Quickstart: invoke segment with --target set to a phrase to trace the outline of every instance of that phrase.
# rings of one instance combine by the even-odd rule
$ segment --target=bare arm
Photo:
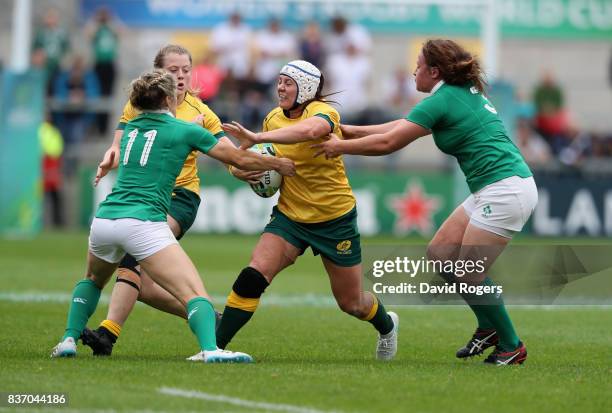
[[[294,125],[265,132],[255,133],[247,129],[236,121],[229,124],[223,124],[222,128],[226,132],[237,138],[240,142],[242,148],[247,148],[255,144],[264,142],[288,144],[308,141],[317,139],[326,136],[332,131],[329,122],[318,116],[314,116],[298,122]]]
[[[233,144],[220,140],[207,154],[215,159],[243,170],[257,171],[266,170],[275,170],[282,175],[291,176],[295,175],[295,166],[293,162],[286,158],[279,158],[271,156],[263,156],[253,152],[237,149]]]
[[[96,186],[102,178],[107,175],[110,170],[118,167],[119,158],[120,150],[120,145],[121,139],[123,135],[123,130],[117,129],[114,134],[114,138],[112,143],[105,153],[102,160],[98,166],[94,183]]]
[[[236,168],[232,165],[226,164],[227,169],[231,175],[238,179],[249,183],[250,184],[254,184],[258,183],[260,178],[263,176],[264,171],[246,171]],[[220,143],[221,141],[234,146],[234,144],[228,137],[224,136],[219,139]]]
[[[431,133],[429,130],[407,120],[403,120],[391,130],[385,133],[379,134],[375,134],[360,138],[348,140],[342,140],[333,134],[329,140],[317,145],[312,146],[318,150],[315,156],[325,154],[328,159],[343,154],[363,155],[372,156],[385,155],[399,150],[420,137],[425,136]]]
[[[341,124],[340,128],[345,139],[352,139],[364,137],[369,135],[386,133],[390,131],[405,119],[398,119],[383,124],[369,125],[360,126],[352,125],[347,125]]]

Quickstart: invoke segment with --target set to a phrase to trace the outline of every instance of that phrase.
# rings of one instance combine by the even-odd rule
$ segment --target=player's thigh
[[[174,187],[168,213],[168,224],[170,227],[177,240],[180,240],[193,224],[196,218],[199,207],[201,201],[199,195],[194,192],[182,187]]]
[[[104,287],[116,269],[118,264],[108,262],[96,256],[90,251],[88,253],[86,278],[92,280],[100,289],[104,288]]]
[[[266,279],[270,283],[276,275],[285,268],[293,264],[303,251],[280,236],[269,232],[264,232],[261,236],[252,254],[249,266],[254,268],[260,272]]]
[[[174,296],[185,305],[190,300],[196,297],[203,296],[209,298],[196,268],[190,259],[178,243],[169,245],[150,256],[140,261],[141,266],[151,278],[154,281]]]
[[[469,224],[470,218],[463,204],[458,206],[444,222],[434,235],[428,246],[427,255],[430,259],[439,259],[443,260],[450,259],[456,259],[459,255],[460,246],[463,241],[464,235]]]

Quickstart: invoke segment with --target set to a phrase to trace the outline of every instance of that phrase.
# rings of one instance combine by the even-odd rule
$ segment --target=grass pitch
[[[481,358],[462,362],[454,358],[454,351],[468,339],[475,324],[467,307],[393,307],[400,316],[400,346],[397,358],[388,364],[374,361],[375,332],[370,325],[351,318],[335,308],[320,260],[307,252],[295,266],[282,273],[269,288],[253,320],[235,339],[231,348],[251,353],[258,362],[253,365],[206,365],[186,362],[184,358],[197,352],[197,344],[184,321],[138,304],[125,326],[111,358],[95,358],[81,345],[76,359],[49,359],[50,352],[63,333],[70,291],[84,270],[88,235],[47,233],[33,241],[0,241],[0,392],[68,393],[70,404],[55,411],[166,411],[249,412],[276,411],[298,413],[313,412],[463,412],[486,411],[507,412],[612,411],[612,312],[611,308],[573,307],[550,309],[510,308],[518,331],[528,347],[529,357],[524,367],[500,368],[484,365]],[[249,237],[189,235],[182,243],[199,269],[209,292],[219,298],[215,303],[219,309],[239,270],[245,266],[257,238]],[[103,299],[89,324],[94,327],[105,317],[107,305]],[[8,407],[4,404],[1,411],[30,410],[25,407]],[[110,284],[103,294],[110,295]]]

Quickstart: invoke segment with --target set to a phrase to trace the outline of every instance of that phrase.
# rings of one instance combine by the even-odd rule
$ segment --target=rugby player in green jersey
[[[76,342],[97,305],[102,289],[114,272],[125,253],[130,253],[154,281],[171,294],[185,307],[189,325],[198,340],[200,351],[188,360],[208,362],[251,362],[252,358],[244,353],[217,349],[215,331],[215,313],[209,297],[195,267],[178,243],[167,223],[167,214],[175,181],[191,151],[197,150],[223,162],[244,170],[275,170],[284,175],[294,175],[296,166],[288,159],[263,156],[236,148],[230,143],[218,140],[208,131],[197,125],[175,119],[177,86],[173,76],[160,70],[143,75],[131,83],[130,103],[142,113],[127,124],[121,141],[117,182],[111,193],[100,205],[91,226],[86,276],[76,284],[69,309],[66,329],[63,338],[53,350],[51,357],[67,357],[76,355]]]
[[[432,134],[436,145],[445,153],[455,157],[465,176],[471,194],[445,221],[434,236],[428,247],[428,258],[444,260],[481,260],[486,257],[485,271],[458,278],[453,274],[440,274],[446,279],[454,282],[485,287],[491,292],[481,296],[467,292],[461,294],[476,315],[478,327],[467,345],[458,350],[457,357],[464,358],[480,354],[493,345],[495,349],[484,361],[500,365],[523,363],[527,357],[526,348],[517,335],[497,287],[485,274],[516,232],[520,232],[536,206],[538,197],[537,190],[532,174],[517,148],[509,138],[496,109],[484,95],[485,84],[479,63],[472,55],[453,41],[438,39],[426,41],[419,55],[415,74],[417,90],[431,94],[415,106],[405,118],[379,125],[361,126],[342,125],[344,141],[332,134],[330,139],[316,146],[319,154],[333,157],[343,154],[366,155],[383,155],[397,151],[420,137]]]

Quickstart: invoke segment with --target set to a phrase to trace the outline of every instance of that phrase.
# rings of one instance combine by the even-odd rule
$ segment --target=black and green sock
[[[373,298],[373,304],[372,308],[367,316],[362,319],[365,321],[367,321],[372,324],[381,335],[387,334],[391,332],[394,326],[393,320],[390,317],[381,301],[373,294],[371,294]]]
[[[245,267],[241,272],[236,280],[228,297],[221,321],[217,329],[217,347],[224,349],[235,335],[252,317],[258,306],[261,296],[269,284],[265,277],[257,270],[251,267]]]

